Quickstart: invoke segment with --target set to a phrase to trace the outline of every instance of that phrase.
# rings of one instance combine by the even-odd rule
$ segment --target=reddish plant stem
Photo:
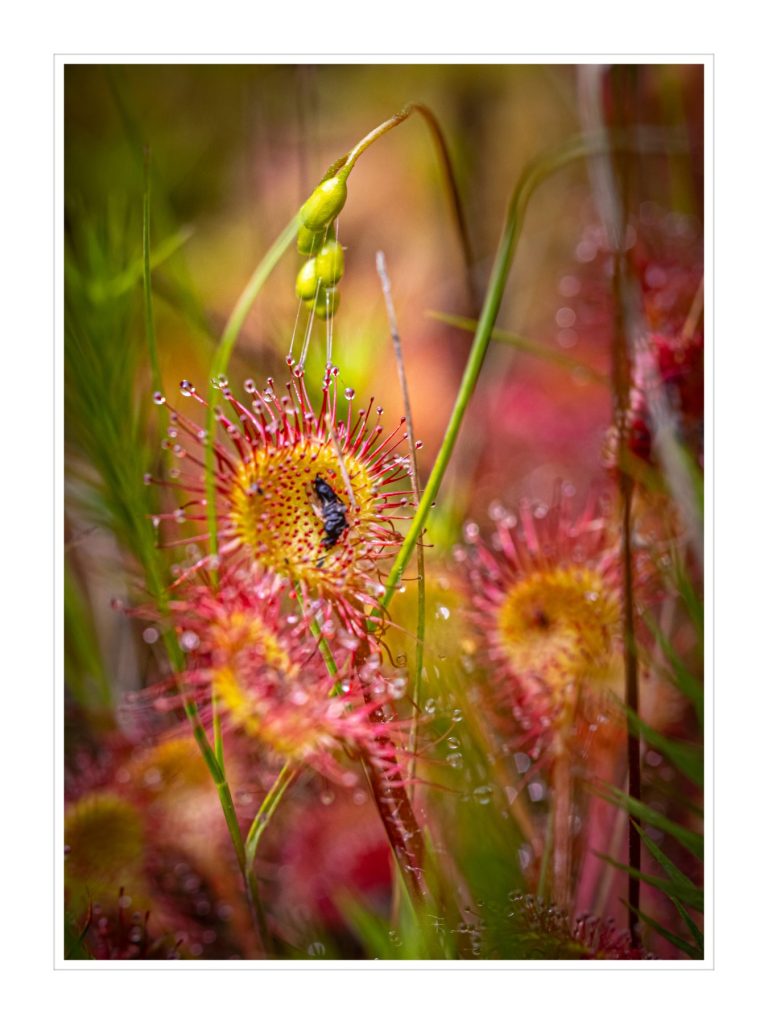
[[[641,797],[640,745],[630,726],[631,715],[638,712],[638,674],[635,620],[632,539],[632,514],[633,480],[628,470],[631,374],[633,361],[632,314],[628,291],[625,249],[627,214],[631,192],[631,175],[635,167],[626,148],[617,148],[614,154],[597,155],[593,162],[593,192],[613,255],[613,326],[611,350],[613,403],[618,442],[618,466],[621,534],[620,553],[622,580],[625,684],[625,701],[627,708],[627,747],[629,796],[639,801]],[[632,138],[633,128],[638,122],[632,107],[636,91],[635,69],[631,65],[615,66],[607,73],[613,110],[612,127]],[[605,73],[596,67],[582,73],[582,103],[585,119],[591,129],[605,130]],[[628,873],[628,924],[634,944],[638,942],[639,879],[633,876],[640,868],[641,846],[634,819],[630,817],[628,825],[628,862],[633,872]]]
[[[615,158],[615,175],[618,181],[613,229],[614,258],[613,287],[614,322],[612,359],[615,410],[619,436],[619,485],[621,509],[621,557],[623,606],[625,701],[628,709],[627,730],[628,794],[635,801],[641,801],[641,765],[639,737],[630,725],[630,715],[639,713],[638,668],[634,600],[634,574],[632,544],[632,506],[634,481],[627,469],[629,462],[628,434],[630,422],[630,394],[632,367],[632,340],[628,332],[625,241],[626,217],[629,202],[631,169],[625,153],[616,153]],[[637,819],[630,815],[628,821],[628,860],[631,871],[628,875],[628,925],[634,946],[638,943],[640,881],[637,875],[641,866],[641,842]],[[633,122],[630,109],[633,93],[634,79],[631,71],[616,67],[612,69],[611,78],[616,100],[619,127],[624,128]]]
[[[376,741],[380,749],[377,759],[364,757],[363,761],[376,805],[405,884],[416,907],[422,906],[428,894],[424,878],[424,839],[410,800],[407,794],[405,781],[396,759],[385,736],[381,734]],[[355,665],[358,670],[372,653],[369,643],[363,643],[355,654]],[[381,705],[371,707],[370,720],[377,725],[385,721],[385,714]],[[373,698],[368,685],[361,680],[365,703],[373,705]]]
[[[631,543],[631,510],[633,483],[629,475],[622,471],[621,478],[622,510],[622,569],[624,600],[624,624],[625,700],[628,708],[637,715],[639,706],[637,653],[635,634],[633,573]],[[641,773],[640,740],[627,722],[628,795],[636,801],[641,801]],[[634,945],[638,942],[637,928],[639,921],[637,912],[640,896],[640,879],[630,874],[628,879],[629,927]],[[641,864],[641,841],[640,834],[635,826],[641,824],[635,817],[630,815],[628,829],[628,855],[630,868],[639,871]]]
[[[624,642],[623,649],[625,683],[625,703],[628,709],[627,726],[628,794],[638,802],[641,798],[640,740],[630,725],[630,715],[639,713],[638,670],[634,602],[634,575],[632,545],[632,505],[634,481],[626,469],[628,465],[629,385],[631,367],[624,311],[624,255],[617,251],[614,256],[613,291],[614,317],[613,348],[613,382],[615,415],[618,433],[620,510],[621,520],[620,554],[622,581],[623,627]],[[640,890],[639,878],[631,872],[628,876],[628,926],[634,943],[638,942],[637,930],[639,923],[638,913]],[[628,864],[635,872],[640,870],[641,848],[640,836],[635,826],[637,819],[630,815],[628,823]]]

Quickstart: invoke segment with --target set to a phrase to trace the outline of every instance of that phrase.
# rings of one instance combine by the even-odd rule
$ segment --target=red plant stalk
[[[424,838],[406,790],[406,782],[391,748],[377,732],[377,742],[380,747],[380,754],[375,759],[363,753],[363,760],[373,797],[406,886],[415,906],[421,906],[428,895],[424,875]],[[375,702],[368,683],[360,679],[365,703],[372,705],[369,717],[375,726],[386,721],[386,713],[380,703]],[[361,643],[355,654],[355,664],[358,670],[373,653],[369,643]]]

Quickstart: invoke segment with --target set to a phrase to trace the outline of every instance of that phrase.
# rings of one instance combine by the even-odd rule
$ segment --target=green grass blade
[[[491,339],[508,345],[524,353],[578,373],[597,383],[608,384],[607,377],[590,366],[542,343],[524,337],[518,334],[495,327],[491,334]],[[477,321],[464,317],[428,310],[427,316],[447,325],[473,334],[477,327]]]
[[[685,666],[669,640],[650,616],[645,616],[644,619],[662,650],[669,665],[669,676],[680,691],[691,703],[696,713],[699,722],[703,724],[704,712],[704,692],[701,680],[695,677]]]
[[[703,836],[688,829],[672,821],[664,815],[643,803],[630,797],[623,791],[615,787],[609,786],[596,789],[597,794],[609,802],[626,810],[631,816],[665,832],[674,838],[685,848],[700,860],[703,860]]]
[[[646,832],[635,823],[635,827],[640,836],[642,841],[651,855],[664,870],[670,879],[682,888],[687,888],[693,884],[687,877],[671,860],[647,834]]]
[[[704,939],[703,934],[682,902],[673,897],[672,902],[678,912],[688,928],[698,949],[703,957],[704,951]]]
[[[86,592],[79,582],[69,563],[65,560],[64,592],[65,637],[64,642],[65,686],[80,707],[86,709],[111,710],[114,702],[98,642],[92,611]]]
[[[670,739],[665,736],[645,723],[633,709],[625,707],[624,711],[629,721],[632,731],[643,738],[655,749],[664,755],[686,777],[699,786],[703,786],[703,749],[700,745]]]
[[[672,944],[694,960],[703,958],[703,953],[698,949],[675,934],[662,925],[657,921],[637,908],[634,908],[637,915],[641,920],[659,934],[665,938]],[[626,906],[626,901],[622,901]]]
[[[663,893],[669,897],[679,899],[698,911],[703,912],[703,893],[686,880],[685,886],[657,876],[650,875],[613,858],[606,854],[595,852],[596,856],[613,867],[639,880]]]
[[[682,887],[691,883],[683,873],[645,832],[635,824],[642,841],[650,853],[667,874],[670,879]],[[702,933],[688,912],[681,899],[673,896],[669,896],[689,929],[698,947],[703,951],[703,937]]]

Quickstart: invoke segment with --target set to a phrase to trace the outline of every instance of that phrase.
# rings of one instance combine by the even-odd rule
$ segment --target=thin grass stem
[[[300,769],[288,760],[281,769],[272,786],[266,795],[250,827],[245,843],[247,871],[252,872],[259,843],[262,836],[278,807],[284,795],[299,773]]]
[[[415,113],[419,114],[425,121],[430,132],[447,187],[451,209],[461,248],[467,291],[473,311],[479,308],[480,303],[472,272],[474,260],[465,211],[461,197],[455,172],[443,131],[435,114],[427,105],[420,103],[409,103],[402,110],[374,129],[352,148],[335,169],[336,173],[342,172],[349,173],[363,152],[385,134],[405,121]]]
[[[329,677],[333,682],[329,695],[338,696],[343,692],[338,675],[338,668],[329,644],[322,631],[321,625],[313,615],[309,620],[310,631],[317,641],[320,652],[327,669]],[[298,605],[304,615],[304,605],[299,586],[295,583],[294,588]]]
[[[404,407],[412,472],[412,485],[415,504],[418,505],[420,498],[420,487],[418,475],[418,465],[413,416],[403,357],[401,340],[384,253],[379,251],[376,257],[376,264],[381,283],[393,346]],[[423,671],[426,618],[426,579],[423,547],[419,545],[417,549],[417,625],[414,674],[412,684],[413,712],[409,737],[409,748],[411,755],[408,776],[413,779],[415,772],[415,757],[418,747],[418,730],[420,711],[420,693]]]
[[[150,218],[151,195],[150,190],[150,149],[145,146],[144,155],[144,179],[142,237],[143,283],[145,331],[150,362],[152,385],[154,392],[162,393],[162,384],[155,329],[153,305],[151,273]]]
[[[607,376],[585,363],[542,343],[512,332],[495,327],[491,336],[493,341],[498,341],[524,353],[562,367],[601,385],[607,385],[609,381]],[[472,319],[430,310],[426,315],[440,322],[464,331],[475,332],[478,323]]]

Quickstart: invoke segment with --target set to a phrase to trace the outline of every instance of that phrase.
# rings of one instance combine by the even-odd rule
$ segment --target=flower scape
[[[124,217],[100,220],[98,194],[110,165],[81,126],[92,95],[116,96],[99,66],[70,67],[66,342],[67,442],[64,901],[63,958],[116,960],[347,959],[620,960],[703,959],[701,511],[703,432],[700,74],[688,65],[626,76],[620,66],[598,69],[605,147],[559,139],[527,156],[489,278],[481,281],[494,242],[468,221],[450,146],[436,147],[456,237],[430,228],[412,180],[428,188],[430,168],[376,164],[406,122],[427,121],[433,138],[444,139],[439,110],[403,102],[414,68],[385,86],[396,114],[372,129],[364,88],[333,130],[359,140],[307,189],[298,213],[284,181],[294,155],[283,123],[273,124],[280,166],[264,166],[259,196],[239,195],[206,246],[179,229],[163,168],[202,131],[200,114],[175,110],[190,132],[183,145],[162,119],[146,131],[165,140],[152,154]],[[436,94],[473,103],[488,129],[474,156],[473,207],[488,201],[487,220],[507,197],[492,168],[504,149],[497,96],[510,98],[506,69],[479,69],[471,91],[457,69],[433,67]],[[203,217],[236,155],[220,117],[232,89],[260,82],[263,68],[231,68],[201,109],[222,154],[201,176],[187,216]],[[528,203],[561,210],[551,167],[571,165],[580,201],[567,218],[550,217],[555,241],[518,248]],[[544,70],[563,80],[556,104],[594,86],[595,67],[529,67],[530,88],[541,90]],[[255,203],[261,227],[251,275],[226,240]],[[123,110],[153,95],[156,71],[149,65],[121,82]],[[516,323],[512,263],[536,300]],[[575,104],[566,113],[588,141],[595,116]],[[202,68],[176,68],[188,91],[202,87]],[[330,83],[355,78],[355,70],[325,66],[319,74]],[[610,210],[600,189],[607,179],[626,200]],[[640,111],[649,136],[620,120],[627,109]],[[672,189],[665,170],[686,163],[690,173]],[[275,70],[287,94],[297,87],[293,68]],[[205,307],[189,282],[206,280]],[[101,133],[116,146],[109,117]]]

